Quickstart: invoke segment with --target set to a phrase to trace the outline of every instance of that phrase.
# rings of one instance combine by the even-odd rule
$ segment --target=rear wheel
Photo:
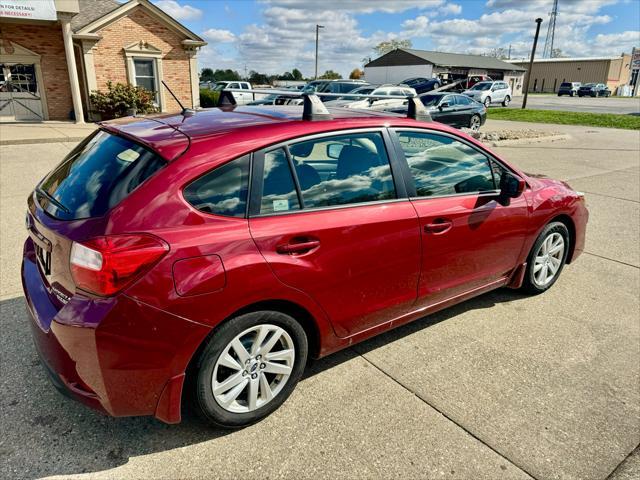
[[[227,428],[236,428],[246,426],[262,419],[282,405],[296,386],[303,372],[307,357],[308,348],[306,335],[301,325],[288,315],[272,311],[260,311],[238,316],[223,324],[210,339],[199,357],[194,382],[195,391],[193,400],[197,411],[210,423]]]
[[[491,103],[491,99],[490,97],[486,97],[483,103],[484,103],[485,107],[487,108],[489,107]]]
[[[504,99],[502,103],[503,106],[506,107],[509,105],[510,101],[510,97],[508,94]]]
[[[474,131],[478,131],[480,129],[481,123],[481,118],[479,115],[475,114],[473,115],[472,115],[470,119],[469,128]]]
[[[527,269],[523,285],[523,289],[528,292],[534,294],[542,293],[550,288],[557,280],[565,264],[569,248],[569,233],[567,228],[562,222],[552,222],[546,226],[540,234],[533,246],[528,258]]]
[[[573,91],[569,93],[570,97],[573,97],[574,96],[574,92]]]

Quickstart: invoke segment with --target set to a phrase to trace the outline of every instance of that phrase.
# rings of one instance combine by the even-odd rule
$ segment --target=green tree
[[[255,85],[265,85],[270,83],[270,78],[268,75],[251,70],[248,77],[249,82]]]
[[[360,69],[358,68],[356,68],[350,73],[349,78],[352,79],[360,79],[364,76],[364,72]]]
[[[335,72],[332,70],[328,70],[318,78],[322,79],[331,79],[329,80],[336,79],[341,79],[342,77],[339,73]]]
[[[393,50],[401,48],[411,48],[412,44],[411,40],[407,39],[402,40],[398,39],[391,39],[393,40],[385,41],[381,42],[373,48],[374,52],[379,56],[381,56]]]
[[[241,76],[237,71],[229,69],[224,70],[220,69],[216,69],[213,75],[215,81],[220,81],[224,80],[229,81],[237,81],[241,80]]]
[[[292,75],[294,80],[299,81],[303,80],[303,76],[301,72],[301,71],[296,68],[294,68],[291,72]]]
[[[205,67],[201,70],[200,77],[200,81],[204,82],[215,81],[214,71],[210,68]]]

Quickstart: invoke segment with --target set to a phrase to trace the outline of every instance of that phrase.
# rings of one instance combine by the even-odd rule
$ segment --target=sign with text
[[[51,20],[55,21],[57,17],[55,4],[55,0],[0,0],[0,17],[4,17],[20,19],[37,20]]]

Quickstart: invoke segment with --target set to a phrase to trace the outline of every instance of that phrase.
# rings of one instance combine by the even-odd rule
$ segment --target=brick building
[[[92,119],[89,95],[92,91],[105,89],[108,81],[140,85],[154,92],[156,102],[161,111],[173,111],[180,107],[161,84],[163,79],[185,106],[196,107],[200,104],[196,56],[198,49],[207,43],[147,0],[133,0],[123,3],[112,0],[0,0],[0,121],[26,121],[78,119]]]

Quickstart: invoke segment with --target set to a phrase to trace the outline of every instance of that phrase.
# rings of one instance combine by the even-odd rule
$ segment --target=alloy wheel
[[[295,346],[289,334],[281,327],[270,324],[260,324],[247,329],[235,337],[224,349],[216,362],[211,380],[213,395],[218,405],[229,412],[238,413],[247,413],[258,409],[270,402],[280,393],[291,376],[295,359]]]
[[[476,115],[471,116],[470,125],[470,129],[473,131],[477,131],[480,129],[480,125],[481,121],[480,117]]]
[[[565,242],[564,238],[560,233],[554,232],[545,238],[535,255],[534,259],[533,274],[535,284],[540,287],[548,285],[556,276],[563,262],[565,247]]]

